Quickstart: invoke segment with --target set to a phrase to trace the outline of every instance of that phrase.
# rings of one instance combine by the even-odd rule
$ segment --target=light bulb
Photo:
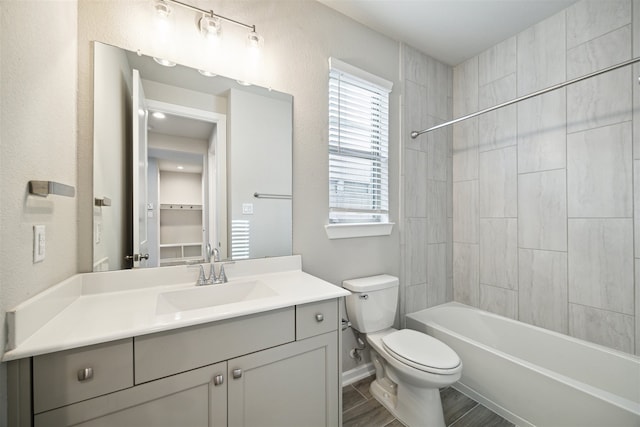
[[[255,49],[259,49],[263,44],[263,38],[260,36],[258,34],[255,30],[253,30],[248,34],[247,39],[247,43],[250,48]]]
[[[172,10],[169,4],[164,0],[157,0],[155,3],[154,8],[159,17],[163,18],[167,18],[171,14]]]
[[[216,40],[220,38],[221,34],[221,23],[219,18],[214,16],[208,16],[204,15],[199,22],[199,26],[201,34],[206,38],[210,40]]]
[[[152,116],[157,119],[165,119],[166,117],[166,115],[164,113],[155,111],[157,112],[155,112],[152,113]]]
[[[200,69],[198,69],[198,72],[202,75],[208,77],[215,77],[218,75],[213,73],[212,72]]]

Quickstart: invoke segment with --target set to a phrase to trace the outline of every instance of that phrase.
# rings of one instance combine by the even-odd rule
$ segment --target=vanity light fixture
[[[214,40],[220,38],[222,31],[222,21],[243,27],[249,30],[248,39],[248,43],[254,48],[258,48],[262,46],[264,42],[263,38],[257,34],[255,25],[250,25],[215,13],[211,10],[208,11],[177,0],[155,0],[154,4],[154,8],[160,17],[167,18],[171,12],[171,4],[175,4],[202,14],[201,18],[198,22],[198,27],[201,34],[205,37]]]

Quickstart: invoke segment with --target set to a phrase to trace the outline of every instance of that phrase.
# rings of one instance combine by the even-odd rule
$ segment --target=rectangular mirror
[[[290,255],[292,250],[292,96],[179,65],[165,63],[161,60],[100,43],[94,42],[94,145],[93,270],[101,271],[207,262],[214,252],[222,259],[241,259]]]

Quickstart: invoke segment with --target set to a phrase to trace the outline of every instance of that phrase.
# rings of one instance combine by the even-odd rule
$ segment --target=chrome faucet
[[[211,269],[210,276],[213,284],[218,284],[227,283],[228,279],[225,272],[224,266],[228,264],[232,264],[235,262],[233,261],[229,261],[225,262],[218,263],[220,264],[219,271],[218,275],[215,274],[215,265],[213,262],[211,265]]]
[[[211,264],[211,268],[210,273],[208,278],[205,274],[203,265],[199,265],[199,275],[197,280],[196,281],[196,286],[210,285],[211,284],[215,282],[212,279],[212,272],[214,272],[213,268],[213,264]]]

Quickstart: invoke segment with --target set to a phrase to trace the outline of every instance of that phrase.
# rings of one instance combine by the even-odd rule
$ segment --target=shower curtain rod
[[[411,138],[414,139],[420,135],[429,132],[472,118],[491,111],[514,104],[515,103],[532,98],[586,79],[617,69],[634,63],[640,61],[640,57],[637,57],[586,75],[540,90],[518,98],[481,110],[426,129],[418,131],[411,131]]]

